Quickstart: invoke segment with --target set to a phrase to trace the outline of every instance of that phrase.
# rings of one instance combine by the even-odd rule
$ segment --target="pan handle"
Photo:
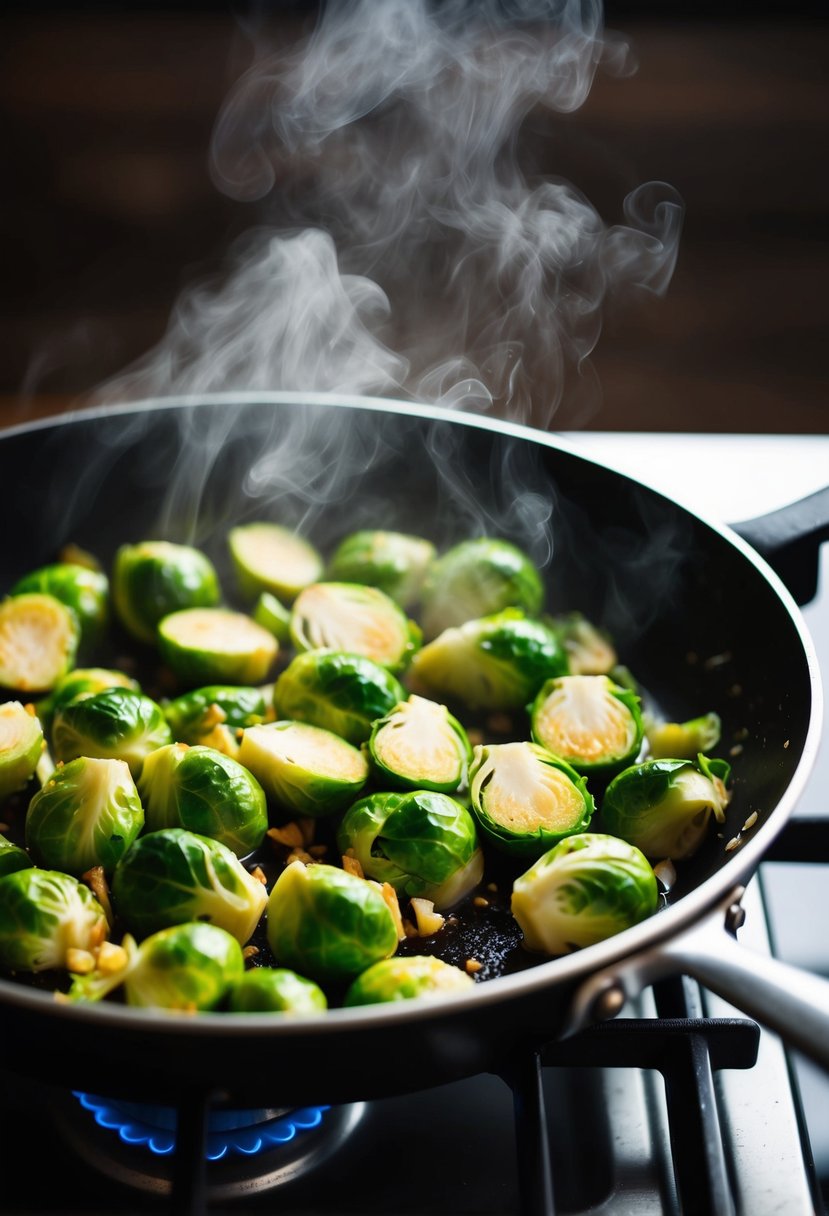
[[[816,594],[818,575],[818,553],[821,543],[829,539],[829,486],[806,497],[760,517],[731,524],[732,529],[750,544],[778,573],[800,605],[810,602]]]

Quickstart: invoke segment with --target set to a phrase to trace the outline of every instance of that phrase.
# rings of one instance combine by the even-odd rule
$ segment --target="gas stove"
[[[829,1078],[785,1048],[777,1037],[683,976],[660,982],[622,1010],[617,1018],[543,1050],[506,1078],[486,1074],[425,1091],[343,1107],[211,1113],[207,1128],[184,1094],[178,1111],[111,1101],[106,1096],[106,1059],[87,1093],[69,1093],[23,1081],[0,1068],[0,1125],[3,1129],[2,1211],[11,1216],[113,1213],[240,1214],[266,1212],[289,1216],[415,1216],[546,1216],[710,1214],[812,1216],[823,1211],[829,1188]],[[708,518],[737,523],[823,487],[829,467],[829,436],[640,435],[587,432],[563,436],[575,448],[677,498]],[[820,853],[799,856],[797,823],[783,835],[748,887],[741,943],[829,974],[829,947],[820,931],[829,875],[829,826],[824,810],[829,784],[829,756],[824,748],[797,813],[813,827],[823,812]],[[824,546],[817,598],[803,610],[829,679],[829,546]]]

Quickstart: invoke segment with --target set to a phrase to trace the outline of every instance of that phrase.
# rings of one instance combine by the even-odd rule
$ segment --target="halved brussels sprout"
[[[244,972],[244,958],[240,944],[233,936],[217,925],[204,923],[183,923],[163,929],[146,938],[139,946],[124,975],[123,986],[127,1005],[148,1008],[159,1008],[189,1012],[217,1009]]]
[[[138,776],[145,758],[151,751],[172,741],[172,733],[160,705],[151,698],[129,688],[111,688],[87,697],[79,697],[59,707],[54,714],[52,726],[52,749],[56,762],[67,762],[80,756],[120,759],[126,761],[134,778]]]
[[[144,805],[147,831],[154,832],[163,828],[183,828],[222,843],[238,857],[246,857],[261,844],[269,825],[264,791],[254,775],[240,763],[220,751],[206,746],[171,743],[155,750],[146,757],[138,781],[138,789]]]
[[[268,591],[263,591],[258,597],[252,610],[252,616],[255,621],[273,635],[281,645],[287,645],[290,641],[290,625],[291,615],[290,611],[278,598]]]
[[[424,997],[432,999],[454,992],[471,988],[476,983],[470,974],[433,956],[401,956],[379,961],[371,965],[354,980],[346,992],[343,1003],[345,1007],[351,1007]]]
[[[240,593],[247,600],[253,603],[263,591],[269,592],[290,603],[302,588],[321,579],[324,568],[323,559],[312,543],[283,526],[265,520],[235,526],[228,532],[228,543]]]
[[[587,787],[586,779],[567,763],[536,744],[526,740],[500,744],[481,745],[475,748],[469,774],[472,809],[483,835],[499,850],[511,854],[537,857],[565,837],[587,829],[595,809],[594,800]]]
[[[351,803],[368,780],[368,763],[360,750],[332,732],[308,723],[282,720],[249,728],[244,731],[238,759],[259,781],[269,799],[283,809],[302,815],[323,816],[342,809]]]
[[[190,687],[215,683],[233,683],[241,685],[256,685],[265,681],[278,654],[279,644],[273,635],[246,614],[217,607],[183,609],[163,618],[157,628],[157,641],[160,654],[181,684]]]
[[[175,741],[212,747],[238,760],[240,736],[243,730],[274,717],[265,688],[248,686],[211,685],[196,689],[161,704]]]
[[[400,532],[380,530],[360,530],[347,536],[340,542],[329,561],[326,578],[331,580],[367,584],[381,589],[404,608],[409,608],[417,601],[426,572],[437,554],[435,545],[425,538]]]
[[[648,748],[651,757],[656,759],[669,758],[693,759],[700,753],[707,753],[718,745],[721,735],[721,719],[717,713],[711,712],[680,723],[652,719],[646,721],[646,733]]]
[[[576,610],[548,618],[559,635],[568,654],[570,670],[573,675],[611,675],[618,662],[616,650],[611,638],[607,633],[596,626],[581,613]]]
[[[279,965],[292,969],[322,984],[328,981],[349,981],[371,964],[395,953],[398,943],[398,933],[393,913],[377,885],[332,865],[294,861],[284,868],[268,897],[266,922],[268,942]]]
[[[10,701],[0,704],[0,801],[25,787],[35,772],[44,748],[43,726],[37,716],[31,715],[20,701]]]
[[[70,562],[56,562],[31,571],[16,582],[9,592],[12,596],[30,593],[44,593],[52,596],[74,611],[80,626],[80,649],[86,650],[92,647],[103,635],[109,620],[109,580],[102,571],[91,569],[83,565]]]
[[[157,625],[165,617],[183,609],[214,606],[220,603],[221,591],[215,567],[205,554],[192,546],[156,540],[146,540],[120,546],[115,555],[111,580],[112,602],[116,615],[127,632],[138,641],[151,645],[155,645]]]
[[[287,968],[256,967],[247,971],[232,985],[227,998],[227,1010],[238,1013],[275,1012],[291,1015],[324,1012],[328,1006],[327,998],[319,985]]]
[[[553,955],[562,955],[607,939],[653,915],[658,905],[658,886],[652,868],[639,849],[613,836],[596,833],[584,833],[565,838],[540,858],[514,882],[510,908],[523,933],[523,944],[529,951]]]
[[[296,655],[275,681],[273,699],[278,717],[305,722],[327,729],[357,746],[368,739],[374,721],[390,711],[395,704],[405,699],[406,694],[400,681],[384,667],[364,656],[336,651],[309,651]]]
[[[588,774],[618,771],[637,756],[641,747],[644,730],[639,698],[636,694],[616,684],[606,675],[571,675],[550,679],[543,684],[530,707],[531,729],[534,740],[581,772]]]
[[[635,845],[649,858],[680,860],[695,852],[705,835],[711,815],[721,824],[730,797],[726,787],[731,768],[725,761],[707,758],[700,753],[694,761],[679,758],[650,760],[627,768],[617,775],[607,788],[601,803],[601,817],[607,830]]]
[[[52,721],[56,710],[71,701],[113,688],[127,688],[137,692],[141,691],[139,682],[125,672],[115,669],[92,667],[74,669],[61,678],[48,695],[37,702],[35,707],[46,735],[51,736]]]
[[[412,679],[432,694],[454,699],[470,709],[510,710],[524,707],[535,695],[545,680],[568,673],[567,655],[555,631],[542,622],[528,618],[518,609],[509,609],[495,615],[468,621],[459,627],[448,628],[414,655],[411,666]]]
[[[464,784],[472,749],[465,729],[444,705],[413,694],[374,723],[367,745],[373,769],[378,779],[392,788],[431,790],[453,794]]]
[[[74,664],[80,639],[80,623],[74,611],[52,595],[32,592],[9,597],[0,604],[0,687],[19,692],[45,692],[51,690]]]
[[[38,972],[66,968],[68,952],[74,949],[92,951],[107,938],[108,924],[104,909],[86,885],[70,875],[62,872],[32,867],[17,870],[0,878],[0,966],[12,971]]]
[[[0,833],[0,877],[7,875],[22,869],[31,868],[34,864],[26,850]]]
[[[379,589],[355,583],[319,582],[304,588],[294,600],[290,627],[291,639],[297,651],[328,649],[360,654],[393,671],[402,671],[423,639],[418,625],[407,618],[395,601]]]
[[[517,608],[530,617],[536,616],[543,606],[544,589],[540,573],[528,555],[511,542],[496,538],[482,537],[462,541],[445,552],[432,563],[422,586],[420,621],[426,637],[432,639],[450,627],[459,626],[471,620],[494,615],[507,608]]]
[[[96,865],[110,873],[144,827],[144,810],[133,778],[125,760],[82,757],[57,767],[49,780],[30,800],[25,822],[26,845],[38,865],[64,871],[79,878]]]
[[[359,800],[345,813],[337,833],[337,844],[341,853],[352,852],[367,877],[390,884],[401,895],[427,898],[440,911],[458,904],[481,881],[483,874],[483,854],[478,844],[475,821],[466,807],[448,795],[430,791],[410,791],[401,793],[376,793]]]

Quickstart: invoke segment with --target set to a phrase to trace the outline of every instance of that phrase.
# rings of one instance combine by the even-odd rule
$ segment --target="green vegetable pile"
[[[194,546],[149,539],[122,544],[107,568],[79,549],[22,575],[0,604],[0,975],[50,991],[58,1001],[110,1001],[165,1010],[316,1015],[338,1007],[440,996],[603,940],[653,915],[660,905],[659,868],[692,856],[728,804],[729,765],[709,755],[720,740],[720,718],[712,711],[684,723],[660,719],[618,659],[612,639],[578,612],[556,617],[545,611],[544,581],[528,554],[507,540],[481,536],[440,551],[426,538],[388,531],[352,531],[329,556],[278,523],[261,520],[231,528],[226,541],[227,576]]]

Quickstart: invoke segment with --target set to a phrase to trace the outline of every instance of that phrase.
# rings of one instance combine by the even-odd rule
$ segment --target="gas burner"
[[[337,1107],[269,1108],[241,1111],[218,1109],[210,1112],[205,1146],[207,1195],[211,1200],[226,1201],[266,1191],[309,1172],[327,1160],[355,1130],[366,1109],[364,1102]],[[82,1159],[107,1177],[141,1191],[165,1195],[171,1192],[176,1140],[176,1112],[174,1108],[129,1102],[76,1092],[59,1096],[54,1105],[54,1116],[61,1133]]]

